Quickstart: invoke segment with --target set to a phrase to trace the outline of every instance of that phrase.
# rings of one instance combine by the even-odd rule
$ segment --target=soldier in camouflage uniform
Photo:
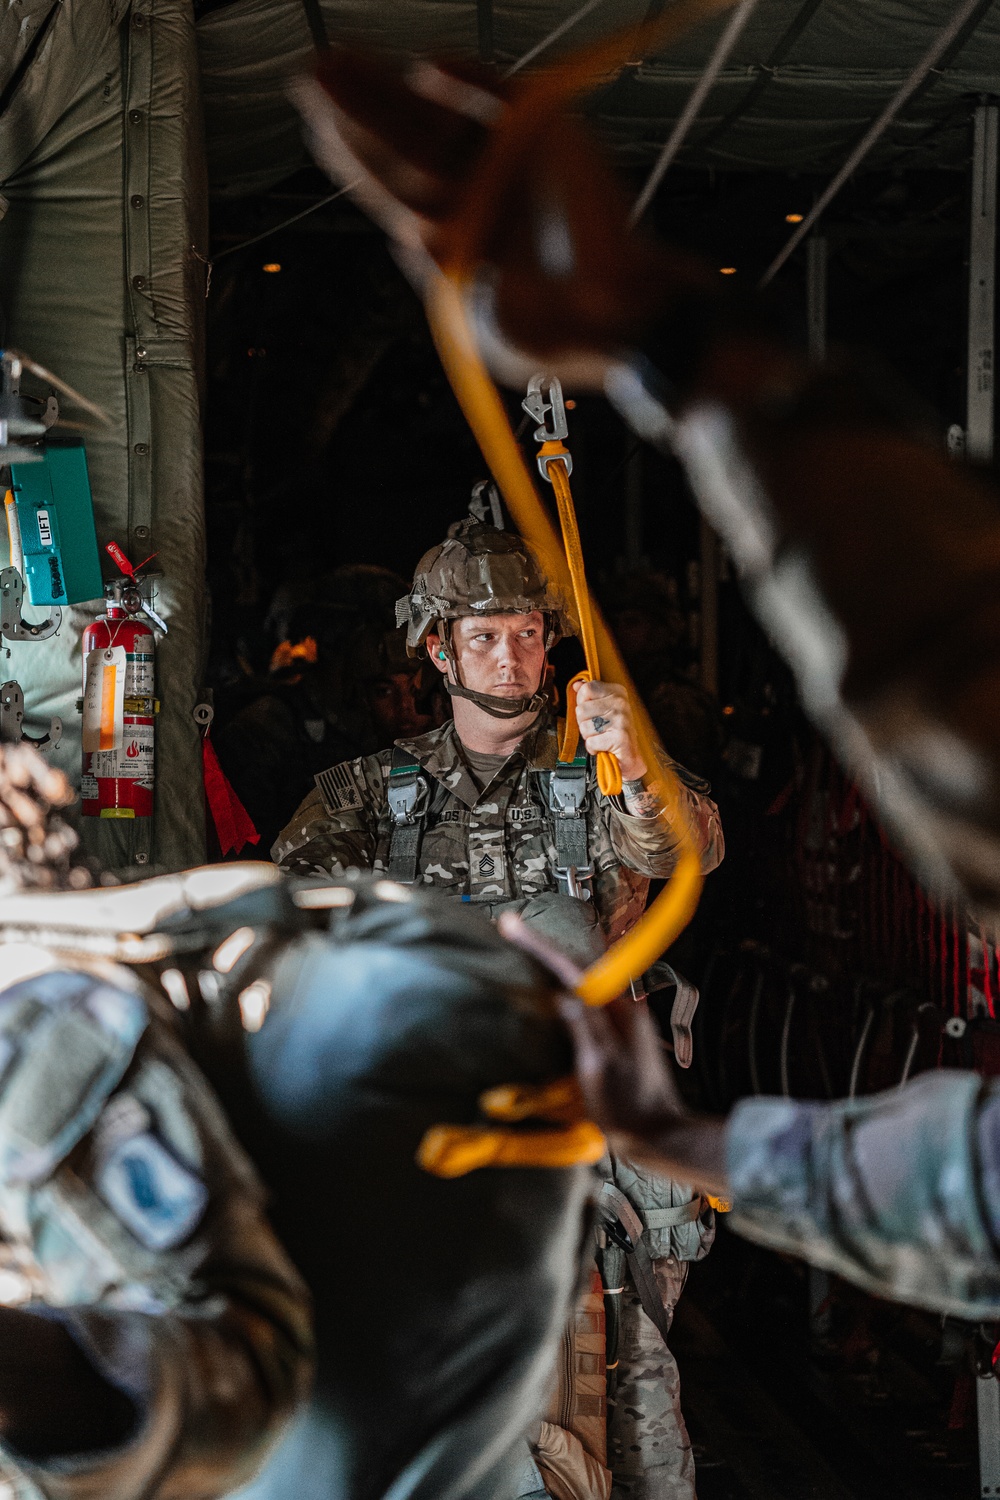
[[[511,909],[540,924],[556,941],[591,960],[633,925],[645,908],[650,878],[666,878],[675,866],[675,843],[662,821],[655,776],[640,758],[627,695],[618,686],[584,683],[577,696],[577,717],[587,753],[569,767],[558,762],[557,729],[544,692],[547,650],[573,624],[518,538],[472,517],[452,527],[447,540],[424,556],[398,612],[412,654],[426,648],[454,703],[454,719],[439,729],[326,771],[274,845],[273,856],[285,869],[303,875],[369,868],[408,884],[419,883],[496,916]],[[676,1367],[664,1339],[686,1272],[668,1233],[656,1256],[662,1314],[654,1326],[630,1288],[621,1312],[620,1400],[610,1425],[616,1500],[689,1500],[694,1491],[690,1446],[680,1410]],[[678,1227],[704,1224],[703,1254],[711,1240],[711,1210],[693,1190],[647,1177],[636,1207],[643,1214],[673,1215]],[[706,871],[715,867],[724,851],[720,823],[706,785],[676,766]],[[614,751],[622,768],[623,792],[616,798],[599,794],[593,757],[601,750]]]
[[[411,654],[426,646],[454,701],[455,717],[441,728],[323,772],[273,847],[272,856],[284,869],[301,874],[339,874],[350,868],[371,869],[483,907],[489,913],[560,890],[589,899],[606,938],[612,942],[631,927],[644,910],[650,879],[668,877],[675,865],[675,844],[659,818],[656,784],[638,755],[627,696],[615,686],[588,682],[578,693],[577,712],[588,755],[564,773],[557,769],[557,731],[542,686],[547,648],[572,627],[562,606],[516,537],[472,519],[452,528],[449,539],[420,560],[411,594],[402,602]],[[720,823],[706,786],[677,766],[706,871],[718,865],[724,851]],[[597,792],[593,755],[613,749],[622,765],[623,795],[607,799]],[[581,855],[571,866],[562,857],[564,850]],[[478,689],[467,685],[474,675],[488,686]]]

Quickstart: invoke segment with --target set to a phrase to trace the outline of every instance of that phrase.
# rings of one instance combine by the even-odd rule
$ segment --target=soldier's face
[[[373,717],[381,735],[391,740],[402,737],[420,734],[430,727],[430,718],[419,711],[416,699],[417,676],[413,673],[398,673],[377,679],[366,691]]]
[[[545,662],[546,621],[542,613],[536,611],[529,614],[500,614],[477,618],[464,617],[452,623],[451,639],[462,681],[471,690],[499,696],[519,697],[532,695],[539,686]],[[436,638],[428,638],[432,660],[441,667],[435,651]]]

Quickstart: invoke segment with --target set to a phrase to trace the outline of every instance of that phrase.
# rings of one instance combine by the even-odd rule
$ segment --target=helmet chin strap
[[[445,677],[445,687],[448,695],[471,701],[489,715],[502,720],[513,719],[529,712],[537,713],[549,702],[548,692],[539,688],[531,697],[513,698],[469,690],[461,681],[457,659],[452,647],[447,621],[439,621],[439,634],[443,651],[454,675],[454,681]],[[544,665],[541,673],[544,679]]]
[[[514,719],[530,711],[537,712],[548,703],[548,694],[543,691],[536,692],[531,698],[510,698],[497,695],[491,695],[471,690],[459,683],[446,680],[445,684],[446,690],[450,696],[464,698],[474,703],[489,715],[499,719]]]

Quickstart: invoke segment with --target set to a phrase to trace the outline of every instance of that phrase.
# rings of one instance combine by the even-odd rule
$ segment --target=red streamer
[[[257,845],[261,836],[221,767],[213,745],[207,735],[202,739],[204,781],[206,800],[218,837],[222,855],[240,851],[248,844]]]

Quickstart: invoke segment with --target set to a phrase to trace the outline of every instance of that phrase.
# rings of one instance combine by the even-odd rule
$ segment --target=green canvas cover
[[[0,225],[0,300],[7,314],[7,338],[105,408],[113,424],[85,434],[98,540],[107,578],[115,573],[103,545],[114,539],[135,563],[157,551],[157,608],[170,627],[158,645],[155,833],[147,822],[84,820],[86,842],[108,867],[180,868],[204,858],[199,734],[191,714],[200,695],[205,631],[199,372],[205,276],[206,198],[193,16],[183,0],[135,0],[131,7],[102,0],[72,0],[52,6],[19,0],[0,22],[0,89],[25,57],[43,25],[42,39],[0,117],[0,190],[8,207]],[[80,720],[74,705],[81,691],[80,631],[102,609],[99,601],[65,610],[60,634],[44,642],[11,645],[3,676],[16,678],[24,688],[29,733],[40,733],[57,714],[65,724],[63,744],[52,758],[80,785]]]
[[[950,0],[760,0],[677,160],[685,166],[833,173],[951,18],[957,6]],[[239,0],[206,13],[197,25],[212,191],[232,196],[262,189],[309,160],[283,87],[288,74],[308,63],[311,41],[301,0]],[[498,0],[396,0],[390,7],[376,0],[320,0],[329,37],[406,57],[424,55],[477,56],[490,51],[503,71],[582,9],[580,0],[506,3]],[[927,81],[886,133],[866,163],[866,169],[963,168],[968,161],[970,98],[996,90],[1000,7],[983,0]],[[727,19],[724,15],[700,25],[669,51],[642,57],[605,82],[583,106],[616,152],[642,169],[669,136]],[[663,10],[663,0],[601,0],[537,59],[539,67],[568,49]]]

